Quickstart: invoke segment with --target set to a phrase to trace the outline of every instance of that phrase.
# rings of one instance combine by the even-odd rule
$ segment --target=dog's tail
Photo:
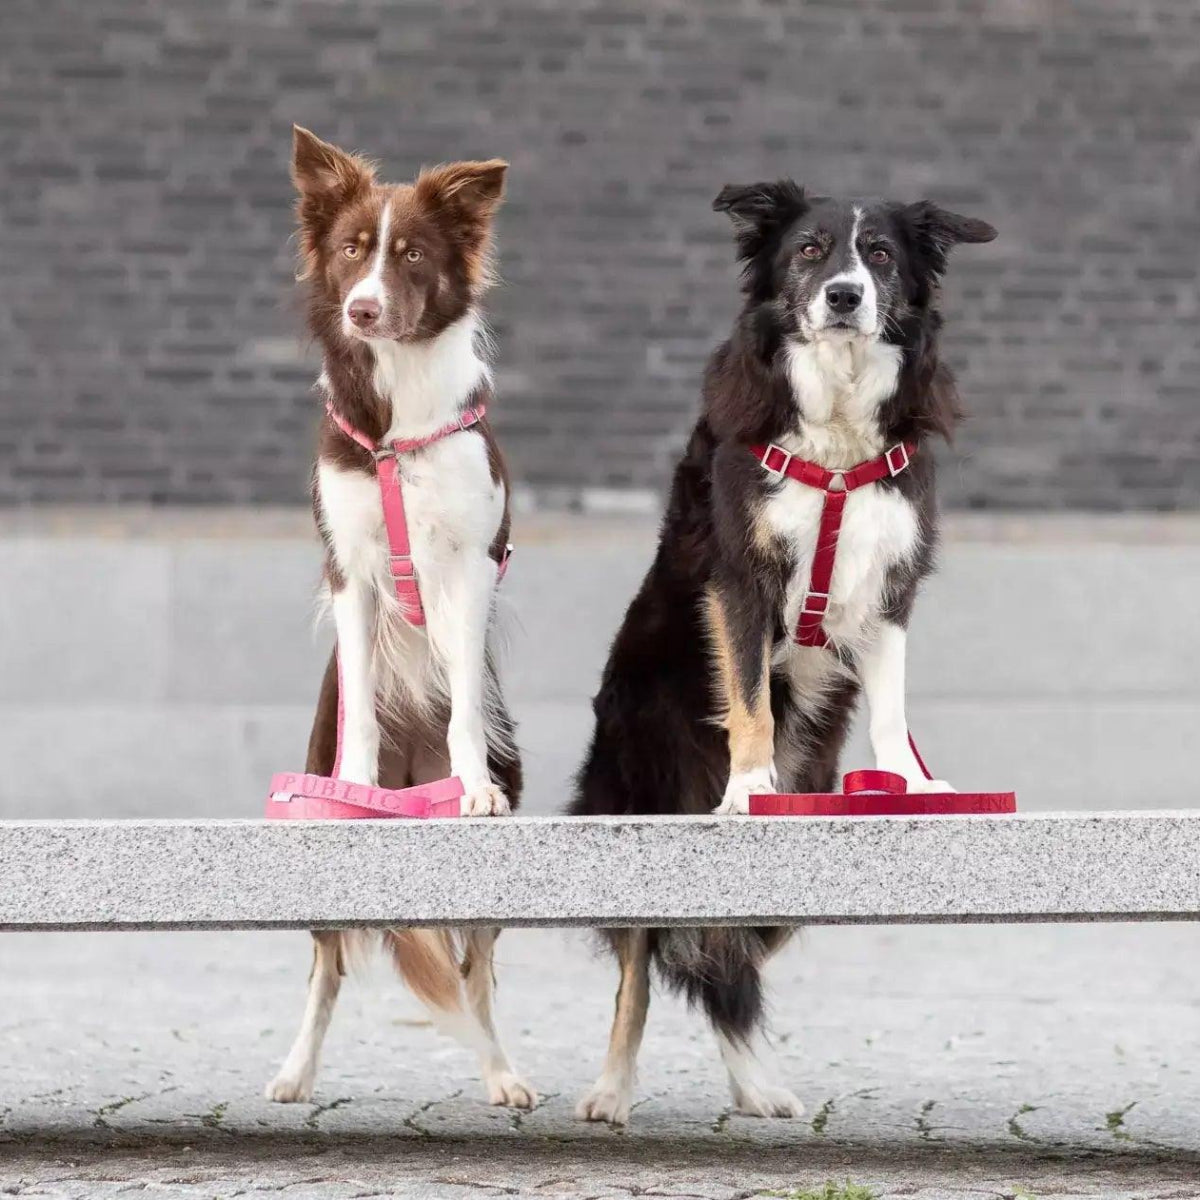
[[[702,1008],[714,1027],[733,1041],[747,1042],[764,1017],[764,1004],[761,969],[766,960],[790,935],[787,929],[743,927],[687,928],[656,929],[650,940],[650,953],[661,977],[669,990],[683,995],[690,1005]]]

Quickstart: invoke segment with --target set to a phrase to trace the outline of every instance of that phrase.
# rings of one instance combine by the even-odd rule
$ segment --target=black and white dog
[[[939,360],[938,284],[951,245],[995,238],[992,226],[925,203],[847,201],[811,196],[791,181],[726,187],[714,202],[735,224],[746,299],[731,336],[713,355],[706,370],[702,412],[674,478],[657,556],[616,637],[595,705],[596,727],[571,811],[580,814],[745,812],[756,791],[834,791],[840,749],[860,690],[866,693],[876,767],[905,776],[911,791],[950,790],[945,782],[926,779],[908,743],[904,684],[906,629],[920,582],[932,570],[937,534],[931,435],[949,438],[959,416],[954,380]],[[737,1110],[759,1116],[795,1116],[801,1108],[794,1095],[770,1081],[756,1054],[763,1009],[760,966],[788,936],[782,928],[611,930],[622,975],[604,1072],[576,1110],[582,1118],[624,1123],[630,1112],[635,1063],[648,1004],[649,964],[654,961],[667,983],[703,1007],[715,1029]],[[845,490],[835,564],[827,592],[810,591],[826,492]],[[816,602],[820,644],[798,644],[801,616]],[[780,469],[786,464],[833,482],[814,487]]]

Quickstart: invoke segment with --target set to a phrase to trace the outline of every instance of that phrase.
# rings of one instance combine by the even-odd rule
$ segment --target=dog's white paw
[[[579,1101],[574,1112],[578,1119],[596,1122],[606,1122],[613,1125],[622,1126],[627,1125],[632,1105],[632,1089],[601,1078]]]
[[[489,1104],[500,1105],[527,1110],[535,1108],[539,1099],[538,1094],[514,1072],[510,1070],[498,1072],[485,1080]]]
[[[338,781],[352,784],[365,786],[374,788],[379,786],[379,774],[377,765],[368,760],[359,760],[352,758],[341,763],[338,770],[337,777]]]
[[[507,815],[511,812],[508,798],[500,787],[489,782],[470,789],[461,797],[460,808],[460,816],[494,816]]]
[[[922,778],[908,780],[908,793],[913,794],[953,793],[957,790],[944,780],[931,780]]]
[[[752,1087],[743,1087],[735,1090],[733,1098],[736,1111],[743,1115],[765,1118],[798,1118],[804,1111],[803,1106],[799,1099],[786,1088],[765,1084]]]
[[[754,794],[772,793],[776,789],[774,767],[731,774],[722,801],[713,811],[718,815],[745,815],[749,813],[750,796]]]
[[[284,1103],[307,1102],[312,1098],[314,1081],[312,1077],[288,1075],[282,1072],[265,1086],[264,1093],[266,1099],[275,1102]]]

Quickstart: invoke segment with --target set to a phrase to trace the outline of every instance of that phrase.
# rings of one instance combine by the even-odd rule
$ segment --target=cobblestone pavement
[[[637,1106],[627,1133],[578,1123],[571,1108],[600,1065],[612,1000],[613,973],[580,932],[520,931],[501,939],[499,972],[502,1020],[517,1061],[545,1096],[535,1113],[523,1115],[485,1106],[470,1056],[429,1029],[415,1004],[380,970],[344,991],[314,1103],[283,1107],[260,1098],[298,1020],[308,954],[301,934],[9,935],[0,938],[0,1194],[98,1198],[127,1193],[189,1198],[278,1193],[326,1198],[377,1196],[744,1197],[793,1194],[831,1181],[859,1185],[881,1200],[1102,1197],[1136,1200],[1200,1197],[1200,1015],[1195,926],[1182,925],[830,928],[807,931],[774,965],[774,1035],[783,1073],[808,1106],[799,1120],[765,1122],[732,1115],[713,1044],[702,1023],[671,1000],[656,996],[644,1051]]]

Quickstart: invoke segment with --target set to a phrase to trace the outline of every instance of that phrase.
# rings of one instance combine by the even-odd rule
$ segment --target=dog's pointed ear
[[[305,128],[294,124],[291,177],[299,193],[297,212],[300,236],[300,267],[296,276],[299,281],[308,278],[316,268],[319,256],[318,249],[339,208],[372,185],[375,175],[373,164],[359,156],[350,154],[324,141]]]
[[[986,243],[996,238],[997,230],[986,221],[966,216],[944,209],[932,202],[925,200],[906,206],[904,216],[919,239],[925,240],[943,253],[955,244]]]
[[[294,124],[291,177],[302,197],[343,202],[373,183],[375,174],[373,164],[359,156],[351,154],[321,139],[305,128]]]
[[[454,207],[475,220],[484,221],[493,214],[502,199],[508,163],[501,159],[456,162],[422,170],[416,183],[417,199],[430,208]]]
[[[733,223],[741,259],[751,259],[767,246],[788,225],[807,210],[809,203],[803,188],[789,178],[772,182],[764,181],[747,185],[726,185],[713,202],[713,210],[728,213]]]

